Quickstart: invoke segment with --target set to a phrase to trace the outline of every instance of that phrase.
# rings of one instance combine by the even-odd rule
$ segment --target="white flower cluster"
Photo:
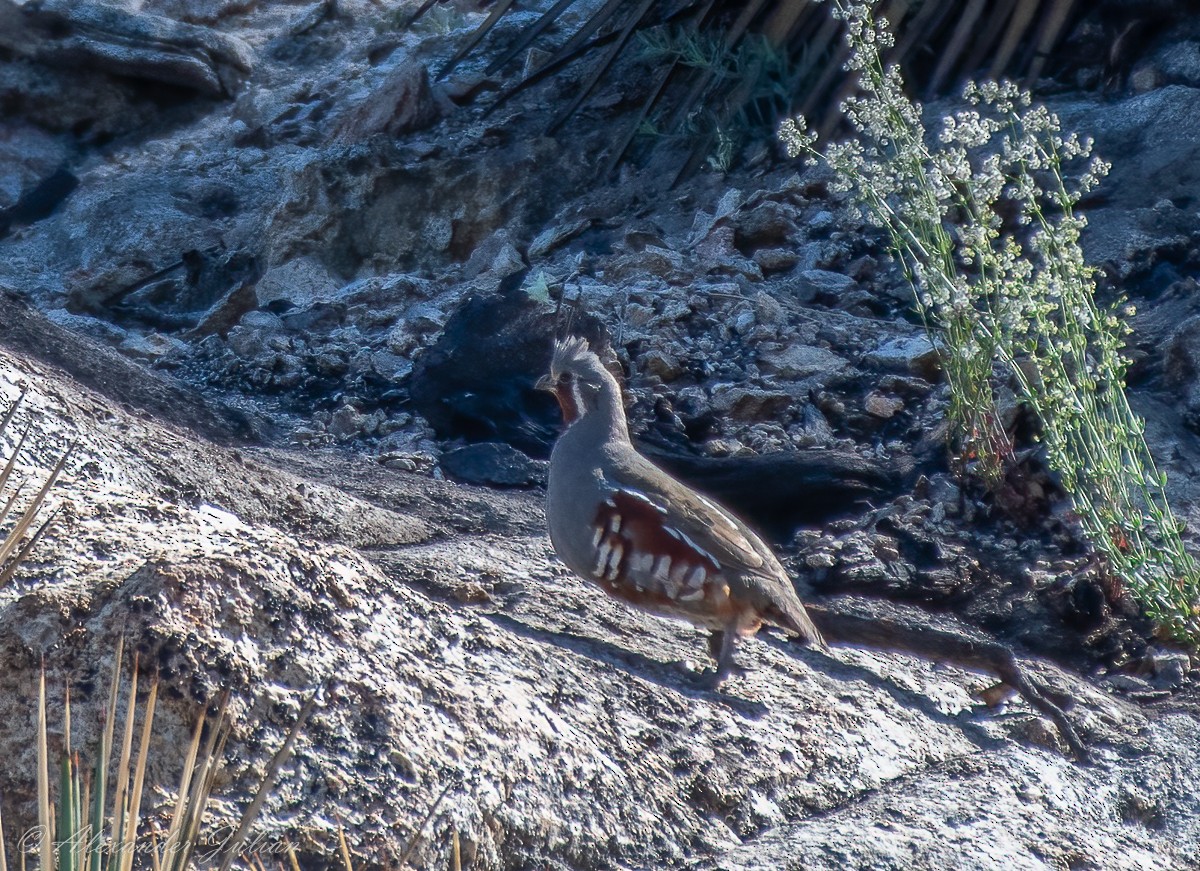
[[[1060,119],[1012,82],[970,83],[962,94],[966,108],[942,119],[934,137],[927,135],[920,105],[906,97],[900,70],[883,59],[893,40],[883,21],[874,21],[867,4],[832,0],[835,16],[845,21],[850,55],[846,68],[857,73],[860,93],[846,100],[841,109],[855,136],[820,150],[802,118],[786,120],[778,132],[789,154],[824,162],[835,171],[835,189],[849,192],[865,217],[888,233],[891,247],[912,278],[918,310],[944,350],[943,363],[962,452],[992,484],[1001,478],[1012,447],[996,416],[992,386],[995,364],[1002,364],[1040,418],[1049,461],[1072,496],[1086,532],[1143,601],[1150,615],[1178,636],[1200,640],[1200,572],[1184,548],[1163,492],[1163,482],[1143,438],[1144,424],[1130,408],[1124,394],[1126,322],[1095,301],[1095,271],[1086,264],[1079,241],[1087,221],[1073,210],[1100,183],[1111,166],[1092,154],[1093,141],[1062,133]]]

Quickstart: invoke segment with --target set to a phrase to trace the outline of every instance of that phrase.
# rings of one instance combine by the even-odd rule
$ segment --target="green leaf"
[[[544,271],[539,271],[532,281],[523,288],[532,301],[540,303],[547,304],[551,302],[549,285]]]

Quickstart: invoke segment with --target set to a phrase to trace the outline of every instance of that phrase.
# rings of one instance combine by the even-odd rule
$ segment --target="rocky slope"
[[[570,85],[556,82],[489,115],[461,103],[486,60],[469,60],[450,82],[428,76],[479,19],[456,4],[406,30],[398,7],[359,3],[0,3],[0,393],[30,383],[22,472],[43,475],[69,440],[82,443],[57,492],[65,517],[0,597],[1,690],[14,712],[0,738],[12,761],[0,777],[9,843],[31,816],[36,667],[45,656],[52,687],[71,686],[75,706],[98,708],[116,639],[124,633],[168,686],[151,779],[168,791],[196,708],[232,687],[237,726],[219,812],[233,814],[311,688],[325,685],[321,705],[268,809],[263,830],[298,843],[306,863],[333,855],[340,818],[363,865],[393,865],[415,836],[414,867],[445,867],[453,832],[474,868],[1189,868],[1200,862],[1200,822],[1192,760],[1200,735],[1190,659],[1156,641],[1134,605],[1083,555],[1052,479],[1035,464],[999,505],[955,484],[940,444],[946,397],[932,349],[909,310],[905,282],[815,173],[751,149],[735,175],[706,174],[666,191],[671,145],[610,179],[598,177],[615,120],[636,106],[634,77],[616,78],[559,141],[543,135],[539,105]],[[538,493],[555,410],[532,390],[554,331],[566,324],[609,341],[627,374],[631,415],[645,448],[763,525],[782,546],[808,597],[840,610],[1004,639],[1039,683],[1075,699],[1070,715],[1096,756],[1090,768],[1069,761],[1054,730],[1020,699],[991,711],[971,696],[991,679],[902,654],[841,647],[829,658],[765,637],[747,647],[751,673],[717,694],[692,687],[704,646],[694,630],[633,614],[565,574],[547,549]],[[1200,247],[1194,192],[1200,32],[1186,22],[1145,45],[1128,81],[1107,96],[1046,83],[1069,126],[1092,132],[1115,172],[1090,209],[1089,252],[1136,304],[1133,385],[1180,514],[1196,529],[1200,350],[1195,284]],[[76,714],[78,743],[88,740],[95,717]]]
[[[694,688],[704,638],[690,628],[632,613],[564,572],[551,559],[536,497],[446,483],[338,453],[221,447],[154,420],[152,402],[119,382],[99,393],[21,351],[0,351],[0,391],[10,400],[21,382],[32,387],[19,421],[33,432],[20,472],[43,477],[67,439],[81,443],[56,493],[69,515],[0,597],[1,690],[11,712],[1,736],[6,821],[30,820],[37,670],[44,657],[52,692],[71,687],[79,747],[95,738],[96,720],[79,713],[99,707],[117,637],[123,634],[164,677],[166,703],[156,722],[151,779],[172,784],[192,719],[222,688],[234,689],[236,730],[218,812],[231,815],[255,783],[307,692],[324,685],[324,698],[268,807],[263,838],[286,837],[314,862],[332,854],[341,819],[364,865],[393,863],[419,826],[415,867],[444,867],[455,831],[470,867],[629,868],[677,865],[700,868],[1189,867],[1200,854],[1199,783],[1191,760],[1200,744],[1200,725],[1180,697],[1150,705],[1113,697],[1080,676],[1036,660],[1022,663],[1039,680],[1076,700],[1070,714],[1096,757],[1090,767],[1070,761],[1053,729],[1018,700],[992,711],[972,697],[990,678],[899,654],[841,647],[825,657],[764,636],[746,647],[750,673],[716,694]],[[76,339],[72,356],[103,367],[107,353]],[[928,625],[954,629],[951,618],[923,616]]]

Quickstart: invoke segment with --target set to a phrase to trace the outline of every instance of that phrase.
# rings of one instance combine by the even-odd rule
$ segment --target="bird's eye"
[[[559,377],[559,382],[565,385],[571,383],[574,379],[572,372],[563,372]]]

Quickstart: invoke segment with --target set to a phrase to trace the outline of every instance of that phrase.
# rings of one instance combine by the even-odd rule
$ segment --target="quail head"
[[[705,683],[715,688],[735,669],[734,654],[739,639],[754,635],[764,623],[776,626],[810,644],[824,648],[824,642],[798,597],[790,577],[767,545],[740,520],[643,457],[631,444],[619,385],[584,339],[572,338],[555,344],[550,372],[537,385],[555,393],[567,428],[555,444],[550,460],[547,509],[550,537],[557,554],[570,569],[615,597],[656,615],[686,620],[710,631],[710,649],[717,666],[705,674]]]

